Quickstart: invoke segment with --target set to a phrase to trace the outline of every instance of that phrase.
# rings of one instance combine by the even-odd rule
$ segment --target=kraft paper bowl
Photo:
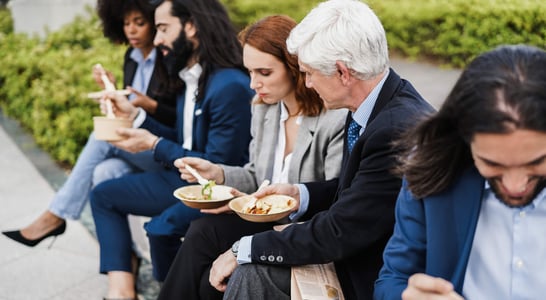
[[[216,185],[212,187],[212,195],[210,200],[198,199],[202,197],[202,185],[189,185],[177,189],[172,193],[176,198],[180,200],[187,206],[192,208],[201,209],[211,209],[220,207],[228,203],[234,197],[231,193],[232,187],[227,186],[223,185]]]
[[[114,118],[110,118],[103,116],[93,116],[95,138],[98,140],[111,141],[117,141],[125,138],[116,133],[116,129],[121,128],[132,128],[132,122],[127,119]]]
[[[256,201],[266,201],[271,204],[279,202],[285,204],[288,200],[290,204],[280,211],[277,211],[273,213],[259,214],[247,213],[243,211],[245,207],[249,201],[253,201],[256,199],[250,195],[245,196],[239,197],[230,201],[229,206],[235,213],[239,215],[242,219],[253,222],[271,222],[278,221],[288,216],[292,211],[296,205],[296,201],[291,197],[284,195],[269,195],[259,199]]]

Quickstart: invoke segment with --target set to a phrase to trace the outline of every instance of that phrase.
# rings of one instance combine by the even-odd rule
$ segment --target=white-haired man
[[[351,111],[347,116],[343,165],[340,177],[334,180],[293,185],[285,184],[274,185],[262,190],[257,196],[276,193],[293,196],[299,203],[295,219],[302,222],[287,227],[280,231],[268,231],[244,237],[215,261],[210,274],[210,283],[219,290],[225,290],[224,299],[290,299],[290,266],[334,262],[339,279],[346,299],[371,299],[375,280],[382,265],[382,251],[393,230],[395,201],[402,181],[391,172],[399,149],[393,148],[392,142],[406,126],[433,109],[421,97],[409,82],[401,79],[389,66],[386,36],[380,21],[370,8],[362,2],[353,0],[330,0],[322,3],[310,12],[292,31],[287,41],[289,51],[298,56],[301,71],[306,73],[306,84],[317,91],[328,109],[347,108]]]

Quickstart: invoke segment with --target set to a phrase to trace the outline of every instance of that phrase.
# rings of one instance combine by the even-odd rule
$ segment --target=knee
[[[127,164],[122,161],[118,159],[107,159],[101,163],[96,166],[93,173],[93,177],[92,181],[95,186],[105,181],[112,179],[118,178],[128,173],[130,173],[131,169]]]
[[[206,221],[210,218],[206,217],[202,217],[192,221],[185,235],[185,239],[194,239],[198,237],[206,236],[210,231],[211,227],[211,224]]]
[[[103,207],[108,204],[107,198],[108,192],[108,185],[107,183],[103,183],[94,187],[91,191],[89,195],[89,198],[90,204],[93,210],[98,207]]]

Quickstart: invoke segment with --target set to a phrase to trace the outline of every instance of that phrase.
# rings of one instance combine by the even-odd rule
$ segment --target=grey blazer
[[[328,180],[339,176],[343,151],[343,135],[345,119],[348,111],[342,108],[337,110],[327,110],[318,116],[312,117],[303,117],[294,147],[288,174],[288,183],[295,183],[322,180]],[[279,131],[279,125],[282,103],[272,105],[264,104],[254,104],[252,110],[252,117],[251,132],[252,138],[249,148],[249,162],[243,167],[238,167],[223,165],[225,180],[224,184],[238,189],[243,192],[248,193],[254,192],[263,179],[272,179],[275,150],[277,143]]]

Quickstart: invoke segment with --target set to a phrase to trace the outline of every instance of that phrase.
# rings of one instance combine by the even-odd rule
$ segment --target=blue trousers
[[[126,175],[120,178],[106,181],[100,184],[93,189],[90,195],[91,206],[96,227],[96,231],[100,246],[100,272],[105,273],[112,271],[122,271],[131,272],[131,264],[132,242],[127,218],[128,214],[158,218],[157,226],[151,226],[152,232],[148,231],[148,236],[159,237],[170,236],[173,241],[178,237],[177,241],[173,244],[161,242],[160,246],[166,245],[161,249],[155,248],[151,250],[154,267],[154,275],[159,281],[155,268],[167,267],[166,273],[180,245],[180,237],[184,235],[189,223],[202,215],[199,210],[187,207],[172,195],[176,188],[188,184],[180,179],[178,170],[163,170],[165,171],[149,172]],[[169,215],[170,210],[177,211],[176,215]]]

